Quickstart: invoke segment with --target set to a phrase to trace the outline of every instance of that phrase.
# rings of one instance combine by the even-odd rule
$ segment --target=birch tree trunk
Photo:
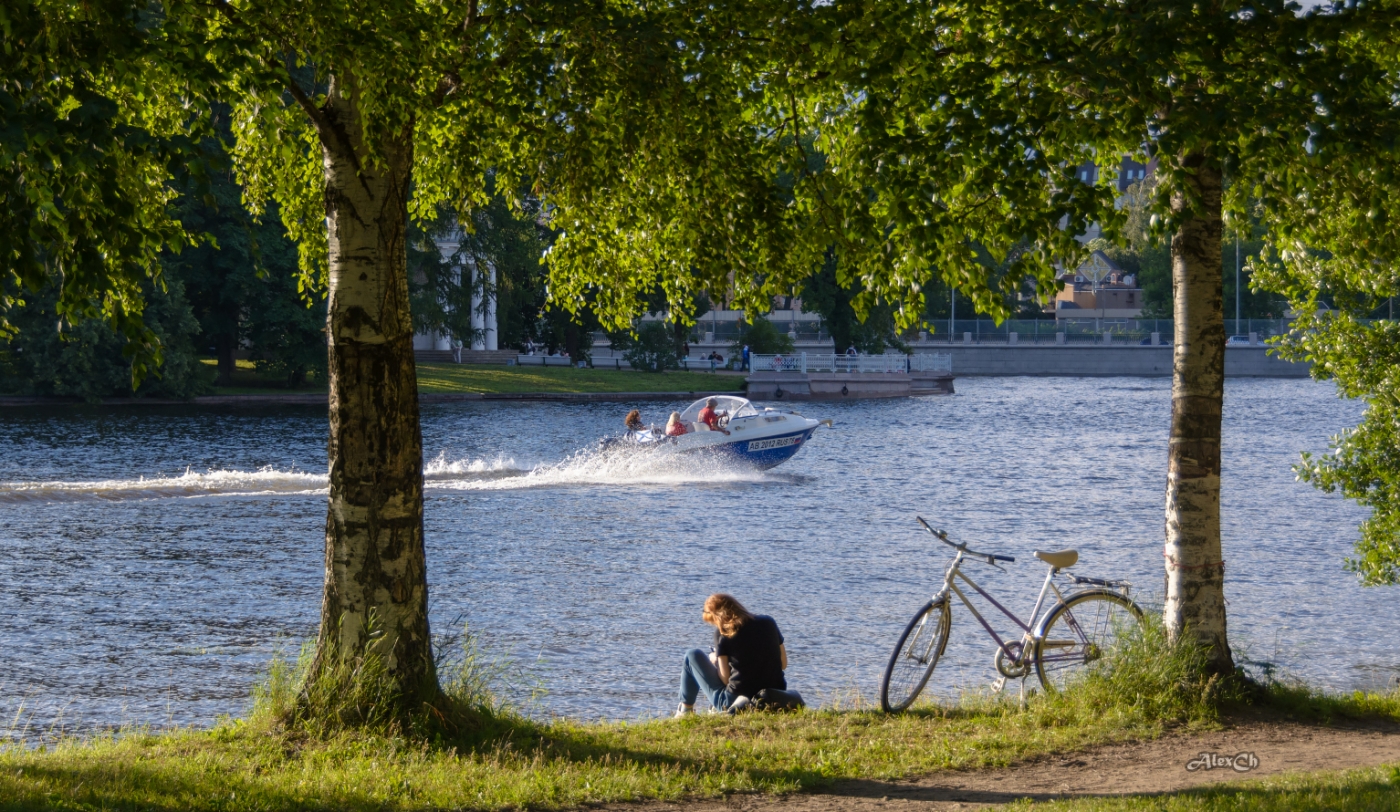
[[[339,659],[372,650],[379,655],[398,691],[403,710],[413,710],[438,696],[428,623],[426,569],[423,534],[422,449],[407,281],[406,224],[412,151],[410,130],[376,140],[376,160],[368,160],[368,138],[355,105],[352,81],[342,74],[331,82],[328,99],[315,118],[322,145],[329,235],[329,291],[327,324],[330,386],[329,503],[325,543],[325,576],[320,628],[310,679],[314,680]]]
[[[1212,669],[1223,674],[1234,670],[1226,633],[1220,517],[1221,438],[1225,340],[1222,303],[1221,242],[1221,170],[1217,163],[1203,155],[1187,156],[1189,192],[1199,201],[1200,208],[1183,222],[1171,243],[1175,320],[1175,340],[1167,489],[1165,560],[1168,579],[1163,621],[1172,640],[1184,634],[1194,635],[1209,649]],[[1189,208],[1185,190],[1172,197],[1175,212]]]

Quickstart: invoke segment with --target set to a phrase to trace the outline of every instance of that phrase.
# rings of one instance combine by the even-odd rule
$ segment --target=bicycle
[[[917,520],[934,537],[957,550],[946,571],[942,589],[921,608],[904,630],[884,672],[880,693],[881,707],[886,713],[906,710],[924,689],[947,645],[952,618],[951,598],[956,595],[997,644],[994,664],[1001,677],[993,686],[999,692],[1008,679],[1021,679],[1024,699],[1024,681],[1033,666],[1047,692],[1061,691],[1117,646],[1121,637],[1131,629],[1128,619],[1140,625],[1145,615],[1128,596],[1131,586],[1128,582],[1073,576],[1075,587],[1089,587],[1065,595],[1054,582],[1056,575],[1078,562],[1077,550],[1032,553],[1050,567],[1029,621],[1025,623],[959,570],[964,560],[973,559],[1004,570],[997,562],[1015,563],[1014,557],[979,552],[950,540],[946,531],[933,529],[921,516]],[[954,580],[962,580],[1024,631],[1020,641],[1003,640],[976,609]],[[1041,614],[1048,593],[1053,591],[1058,602]]]

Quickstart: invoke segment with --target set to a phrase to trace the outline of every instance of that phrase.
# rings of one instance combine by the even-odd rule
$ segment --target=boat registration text
[[[796,445],[800,444],[802,438],[801,434],[792,436],[751,441],[747,445],[747,451],[752,452]]]

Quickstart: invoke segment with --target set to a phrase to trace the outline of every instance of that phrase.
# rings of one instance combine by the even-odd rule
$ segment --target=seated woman
[[[706,599],[702,619],[716,628],[714,651],[708,655],[700,649],[693,649],[685,656],[677,717],[693,713],[696,698],[702,689],[715,711],[726,711],[740,697],[752,698],[764,689],[787,689],[784,672],[787,666],[787,656],[782,635],[775,621],[770,616],[750,614],[732,595],[717,593]]]
[[[687,429],[684,423],[680,419],[679,412],[672,412],[667,423],[665,434],[669,437],[680,436],[687,433]]]
[[[625,424],[628,431],[637,432],[646,430],[641,420],[639,410],[633,409],[627,413],[625,420]]]

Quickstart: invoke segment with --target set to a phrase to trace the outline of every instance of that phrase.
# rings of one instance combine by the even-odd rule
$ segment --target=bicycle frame
[[[954,581],[959,578],[1024,631],[1020,643],[1020,650],[1012,660],[1012,666],[1024,666],[1038,636],[1035,625],[1029,625],[1016,616],[960,570],[965,551],[959,550],[945,572],[944,586],[933,600],[948,599],[949,595],[956,595],[963,604],[997,644],[999,654],[1008,658],[1012,656],[1007,647],[1011,641],[1002,639]],[[1035,624],[1042,617],[1041,611],[1048,593],[1053,591],[1059,605],[1067,600],[1053,581],[1057,570],[1050,567],[1030,617],[1030,623]]]

